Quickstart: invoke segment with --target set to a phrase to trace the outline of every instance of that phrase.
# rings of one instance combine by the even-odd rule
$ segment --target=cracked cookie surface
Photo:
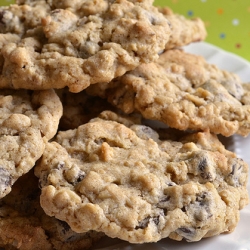
[[[59,249],[66,250],[78,250],[89,249],[102,235],[101,233],[93,232],[89,232],[80,234],[73,232],[65,222],[50,217],[45,214],[40,205],[40,189],[38,186],[38,180],[34,175],[32,170],[24,175],[15,183],[11,192],[6,196],[0,200],[0,247],[4,247],[5,250],[11,250],[15,249],[26,250],[55,250]]]
[[[116,237],[134,243],[154,242],[166,237],[178,240],[196,241],[202,238],[233,231],[239,219],[239,209],[243,208],[248,202],[248,196],[246,187],[248,167],[246,163],[233,153],[226,150],[215,135],[205,132],[190,134],[176,140],[161,140],[156,132],[149,127],[125,118],[110,112],[103,112],[100,116],[74,130],[59,132],[54,142],[47,143],[45,151],[41,160],[35,169],[35,174],[39,177],[42,188],[41,205],[47,214],[67,222],[74,231],[81,232],[92,230],[103,232],[110,237]]]
[[[38,91],[16,90],[9,90],[0,90],[0,172],[0,198],[9,193],[14,182],[21,176],[29,171],[34,166],[36,161],[40,158],[43,152],[45,142],[53,137],[57,131],[58,125],[62,112],[62,106],[59,98],[53,90]]]
[[[62,88],[68,86],[71,92],[79,92],[91,84],[102,82],[107,82],[129,70],[133,69],[141,63],[157,60],[159,54],[164,48],[169,39],[170,33],[169,21],[152,5],[152,1],[131,1],[125,0],[107,1],[82,1],[77,4],[73,5],[64,0],[61,4],[56,1],[55,2],[59,8],[51,10],[46,16],[41,18],[41,26],[38,33],[30,35],[26,33],[20,42],[6,44],[2,49],[2,53],[4,60],[1,70],[0,87],[19,88],[23,88],[37,90],[51,88]],[[43,36],[40,33],[44,35],[46,39],[39,39]]]
[[[88,93],[101,96],[108,99],[110,103],[124,111],[125,113],[140,112],[145,118],[149,119],[162,121],[171,127],[182,130],[190,129],[199,131],[209,129],[214,133],[229,136],[235,133],[245,136],[249,134],[250,130],[250,108],[248,98],[248,89],[244,88],[239,77],[235,74],[220,69],[214,65],[207,63],[203,57],[187,53],[183,51],[175,49],[176,50],[169,50],[162,54],[156,63],[143,64],[134,70],[102,86],[98,85],[88,87]]]

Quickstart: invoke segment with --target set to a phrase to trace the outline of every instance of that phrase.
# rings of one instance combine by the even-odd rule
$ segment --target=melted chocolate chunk
[[[84,179],[85,175],[84,173],[79,173],[78,178],[77,176],[76,182],[80,182]]]
[[[168,186],[176,186],[176,183],[172,182],[167,183]]]
[[[202,158],[198,166],[198,168],[201,172],[205,171],[208,165],[207,159],[206,158]]]
[[[181,227],[175,231],[185,239],[189,241],[191,241],[194,237],[196,233],[196,229],[194,228]]]
[[[227,183],[235,187],[243,186],[241,185],[244,183],[241,183],[241,177],[244,173],[243,165],[241,164],[242,160],[243,159],[236,159],[232,164],[232,169],[229,175],[226,179]]]
[[[155,225],[158,225],[159,224],[159,220],[160,216],[152,217],[149,216],[147,217],[143,220],[139,222],[138,227],[137,225],[135,229],[142,229],[146,228],[151,221],[153,221]]]
[[[207,220],[208,219],[214,215],[211,212],[211,202],[212,202],[208,192],[203,192],[197,196],[195,203],[195,211],[194,215],[196,220],[201,221]]]
[[[198,169],[200,173],[201,178],[206,180],[207,181],[212,181],[213,179],[212,175],[209,171],[209,162],[205,156],[202,156],[201,160],[198,165]]]

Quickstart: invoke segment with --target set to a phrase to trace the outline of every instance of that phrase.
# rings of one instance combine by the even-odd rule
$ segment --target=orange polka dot
[[[238,43],[234,45],[236,46],[235,47],[239,49],[243,46],[239,43]]]
[[[221,15],[224,13],[224,9],[221,8],[217,10],[217,12],[220,16]]]

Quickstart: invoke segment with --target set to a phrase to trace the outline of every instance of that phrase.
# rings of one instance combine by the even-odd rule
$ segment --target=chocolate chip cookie
[[[44,150],[45,142],[53,137],[56,133],[58,128],[59,120],[62,114],[62,105],[58,96],[53,90],[35,91],[36,92],[25,90],[12,90],[6,89],[4,90],[0,90],[0,162],[0,199],[9,193],[14,182],[21,176],[29,171],[34,166],[36,161],[40,158]]]
[[[250,110],[249,101],[247,104],[247,89],[243,87],[240,79],[236,74],[220,69],[214,65],[207,63],[203,57],[187,53],[181,50],[169,50],[162,54],[156,63],[143,64],[134,70],[104,85],[99,85],[91,86],[87,90],[89,94],[98,95],[108,99],[110,103],[127,113],[139,112],[147,119],[162,121],[171,127],[182,130],[190,129],[199,131],[208,129],[214,133],[229,136],[235,133],[245,136],[249,134],[250,130]]]
[[[24,250],[55,250],[59,249],[66,250],[80,250],[89,249],[94,243],[102,237],[102,233],[90,232],[79,234],[72,231],[68,225],[64,222],[48,216],[45,214],[40,205],[40,190],[38,186],[38,180],[34,175],[32,170],[17,180],[13,187],[12,191],[6,196],[0,200],[0,247],[4,247],[5,250],[19,249]]]
[[[1,19],[0,26],[0,31],[1,35],[10,33],[11,34],[16,34],[20,36],[20,37],[25,36],[26,32],[31,29],[35,28],[41,24],[41,19],[46,16],[50,9],[49,5],[44,1],[37,1],[32,3],[31,2],[28,6],[27,4],[22,5],[12,4],[8,6],[1,6],[0,9],[0,15]]]
[[[164,140],[151,128],[107,111],[89,122],[73,130],[59,132],[55,140],[47,143],[45,151],[35,170],[35,174],[39,177],[42,189],[41,200],[41,205],[46,213],[68,223],[73,230],[79,233],[91,230],[103,232],[110,237],[116,237],[134,243],[155,242],[163,238],[168,237],[177,240],[197,241],[204,237],[209,237],[225,232],[233,231],[239,219],[239,210],[248,203],[248,196],[246,187],[248,168],[247,164],[233,153],[225,149],[216,136],[207,132],[201,132],[189,134],[177,140]]]
[[[0,81],[0,87],[8,87],[38,90],[52,88],[62,88],[68,86],[71,92],[79,92],[91,84],[102,82],[107,82],[116,77],[123,75],[125,72],[133,69],[143,62],[153,61],[157,59],[159,54],[165,47],[171,33],[169,21],[152,4],[153,1],[139,1],[125,0],[113,1],[107,0],[105,1],[81,1],[71,6],[68,1],[64,1],[59,5],[59,1],[55,1],[56,4],[46,16],[41,18],[41,25],[38,33],[25,34],[21,41],[17,43],[9,43],[2,47],[2,53],[4,60],[1,70]],[[40,38],[44,36],[45,40]]]

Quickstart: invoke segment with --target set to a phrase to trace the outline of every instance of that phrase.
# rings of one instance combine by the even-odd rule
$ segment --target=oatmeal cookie
[[[15,34],[8,33],[6,34],[0,34],[0,50],[0,52],[3,46],[9,43],[18,43],[16,42],[20,41],[20,37],[19,36]],[[1,52],[0,53],[0,68],[3,68],[4,60],[3,56],[2,56]]]
[[[52,88],[62,88],[68,86],[71,92],[79,92],[91,84],[102,82],[107,82],[138,66],[140,63],[154,61],[158,58],[158,54],[164,49],[171,33],[169,21],[152,5],[152,1],[118,0],[115,1],[108,0],[104,1],[86,1],[90,4],[85,6],[85,1],[78,2],[73,8],[61,6],[66,9],[55,9],[49,12],[41,21],[42,31],[46,38],[46,41],[42,41],[34,35],[24,37],[20,42],[6,44],[2,49],[2,54],[4,59],[4,63],[1,69],[0,83],[0,87],[23,88],[37,90]],[[95,9],[100,12],[86,14],[87,9]],[[67,1],[63,1],[62,5],[66,4]]]
[[[15,43],[19,41],[20,41],[20,37],[19,36],[15,34],[8,33],[6,34],[0,34],[0,49],[5,45],[9,43]]]
[[[172,29],[171,35],[165,49],[167,50],[172,49],[177,47],[181,47],[188,44],[205,40],[207,33],[206,28],[203,21],[199,18],[188,19],[181,15],[173,12],[170,8],[166,7],[162,8],[159,8],[159,11],[164,14],[164,15],[169,21],[171,25],[171,29]]]
[[[19,35],[21,37],[25,36],[28,30],[31,30],[37,28],[37,26],[41,26],[41,19],[48,14],[50,10],[50,6],[43,0],[39,0],[41,1],[36,1],[31,3],[22,5],[14,4],[7,6],[0,6],[0,39],[3,34],[9,34],[7,33]]]
[[[59,132],[55,140],[47,143],[45,151],[35,170],[35,174],[39,177],[42,188],[41,205],[47,214],[67,222],[74,231],[80,233],[92,230],[103,232],[110,237],[117,237],[132,243],[154,242],[166,237],[178,240],[197,241],[202,238],[233,231],[239,219],[239,212],[248,202],[248,196],[246,187],[248,168],[247,164],[232,152],[226,150],[215,135],[205,132],[200,132],[188,135],[175,141],[169,140],[161,140],[156,131],[142,124],[135,124],[131,121],[107,111],[96,118],[74,130]]]
[[[0,90],[0,170],[0,198],[4,197],[8,193],[9,193],[14,182],[21,176],[29,171],[34,166],[36,161],[40,158],[43,152],[45,142],[53,137],[57,131],[58,126],[62,111],[62,106],[59,98],[53,90],[36,91],[36,92],[24,90]]]
[[[38,186],[38,180],[34,175],[33,171],[30,171],[19,179],[13,186],[12,191],[6,196],[0,200],[0,247],[4,247],[5,250],[19,249],[24,250],[82,250],[90,248],[102,235],[101,233],[93,232],[89,232],[80,234],[73,232],[65,222],[56,219],[48,216],[45,214],[40,205],[40,190]]]
[[[247,102],[246,94],[247,89],[243,87],[240,78],[236,75],[227,71],[221,70],[214,65],[207,63],[203,57],[185,53],[184,51],[175,49],[167,51],[161,55],[157,63],[144,64],[107,84],[89,86],[88,93],[92,95],[99,95],[107,99],[114,105],[122,110],[126,113],[139,112],[146,118],[149,119],[162,121],[171,127],[182,130],[190,129],[199,131],[209,129],[214,133],[229,136],[235,133],[245,136],[249,134],[250,130],[250,106]]]
[[[248,83],[244,83],[242,84],[244,91],[243,96],[242,94],[241,102],[245,105],[250,105],[250,82]]]

